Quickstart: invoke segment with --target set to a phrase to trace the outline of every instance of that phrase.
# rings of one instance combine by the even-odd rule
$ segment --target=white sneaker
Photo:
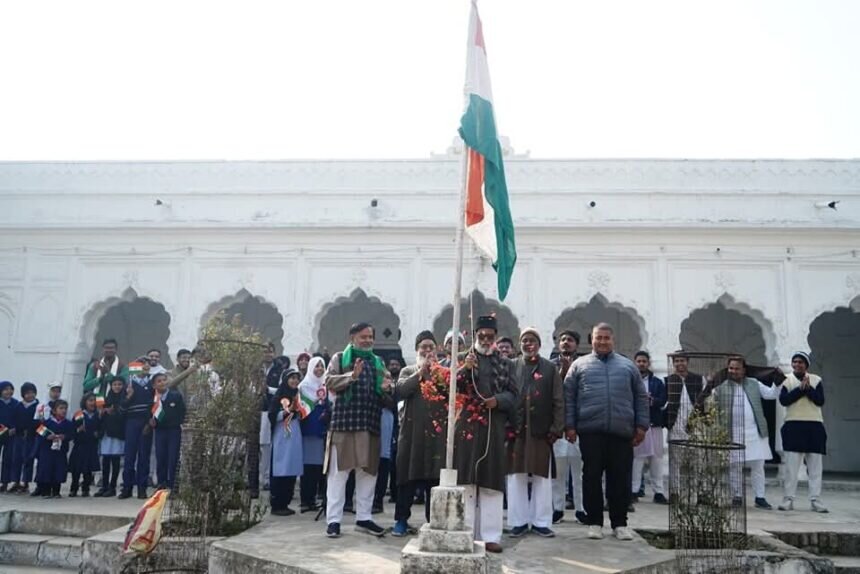
[[[603,539],[604,537],[602,527],[597,525],[590,525],[588,529],[588,538],[595,540]]]
[[[783,511],[793,511],[793,499],[786,497],[784,497],[782,501],[778,506],[778,510]]]
[[[822,513],[828,513],[829,511],[827,507],[818,499],[811,499],[811,510],[815,512]]]
[[[616,527],[614,530],[614,535],[618,540],[629,541],[633,540],[633,536],[629,528],[625,527]]]

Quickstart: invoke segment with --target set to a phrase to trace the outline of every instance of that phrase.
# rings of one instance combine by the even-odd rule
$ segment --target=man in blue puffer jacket
[[[614,352],[614,331],[608,323],[599,323],[592,330],[592,353],[574,361],[564,381],[566,437],[572,443],[579,437],[583,463],[583,497],[590,539],[603,538],[603,491],[601,481],[605,471],[611,526],[618,540],[632,540],[632,535],[627,526],[627,511],[630,495],[630,481],[634,446],[641,443],[649,426],[649,402],[638,371],[632,361]]]

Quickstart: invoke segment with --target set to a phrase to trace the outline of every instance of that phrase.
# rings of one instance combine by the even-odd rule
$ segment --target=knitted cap
[[[433,341],[434,345],[436,344],[435,336],[432,332],[428,330],[424,330],[417,335],[415,341],[415,346],[416,350],[422,341],[429,340]]]
[[[541,338],[536,328],[534,327],[527,327],[522,330],[520,337],[520,342],[527,334],[533,335],[538,341],[540,345],[541,342]]]
[[[805,362],[807,369],[810,365],[810,360],[809,356],[806,352],[800,351],[796,351],[792,356],[791,358],[792,362],[795,358],[799,358]]]

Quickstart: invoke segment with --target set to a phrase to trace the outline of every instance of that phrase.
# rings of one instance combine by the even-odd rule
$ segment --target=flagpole
[[[453,324],[452,331],[448,415],[447,441],[446,448],[446,471],[442,476],[448,480],[440,480],[443,486],[456,486],[456,470],[454,466],[454,451],[457,379],[459,368],[459,343],[462,275],[463,267],[463,250],[465,223],[465,210],[468,158],[469,148],[463,144],[463,157],[461,161],[461,183],[457,211],[457,223],[455,237],[455,270],[453,302]]]

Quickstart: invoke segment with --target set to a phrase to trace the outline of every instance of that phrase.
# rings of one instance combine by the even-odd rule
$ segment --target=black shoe
[[[528,532],[528,525],[520,525],[522,526],[513,527],[508,535],[512,538],[518,538],[522,536]]]
[[[396,504],[396,497],[392,496],[393,497],[390,497],[388,502],[391,504]]]
[[[275,516],[291,516],[295,514],[295,511],[287,507],[287,508],[275,510],[271,510],[271,514]]]
[[[38,487],[29,495],[32,497],[37,497],[42,496],[42,489],[39,487]]]
[[[584,525],[587,524],[587,514],[583,511],[577,511],[576,510],[575,515],[577,522]]]
[[[755,498],[755,507],[761,509],[768,510],[772,510],[773,507],[769,504],[765,498],[761,497],[762,498]]]
[[[372,508],[371,513],[374,514],[380,514],[384,512],[382,505],[373,505]]]
[[[93,494],[93,497],[98,497],[100,498],[106,496],[107,491],[108,490],[104,488],[100,488],[98,491]]]
[[[131,497],[132,493],[130,489],[123,489],[120,493],[117,498],[120,499],[127,499]]]
[[[81,497],[90,497],[90,492],[88,489],[84,489],[81,493]]]
[[[413,505],[424,505],[425,503],[425,496],[423,495],[419,495],[421,496],[416,496],[413,502]]]
[[[302,504],[300,507],[300,513],[311,512],[319,510],[320,507],[314,503],[310,504]]]
[[[633,503],[638,502],[638,499],[645,495],[638,493],[640,492],[632,492],[631,495],[631,502]]]
[[[665,496],[661,493],[656,493],[653,498],[653,501],[655,504],[668,505],[669,503]]]
[[[331,523],[327,525],[326,536],[329,538],[339,538],[341,535],[341,529],[339,523]]]
[[[72,498],[77,497],[77,491],[75,490],[70,490],[68,497]]]
[[[636,496],[639,498],[643,498],[645,495],[645,491],[644,487],[642,487],[636,492]]]
[[[379,537],[383,537],[387,530],[381,527],[371,520],[367,520],[365,521],[357,521],[355,527],[356,531],[365,533],[374,536]]]
[[[346,513],[355,514],[355,512],[354,508],[352,504],[349,504],[344,506],[344,508],[343,512]]]
[[[553,513],[552,522],[553,524],[557,524],[562,522],[564,518],[564,512],[560,511],[554,511]]]
[[[537,527],[533,526],[531,530],[536,534],[542,537],[551,538],[555,536],[555,533],[551,529],[544,527]]]
[[[117,493],[116,489],[114,488],[110,488],[110,489],[106,491],[103,497],[116,497]]]

